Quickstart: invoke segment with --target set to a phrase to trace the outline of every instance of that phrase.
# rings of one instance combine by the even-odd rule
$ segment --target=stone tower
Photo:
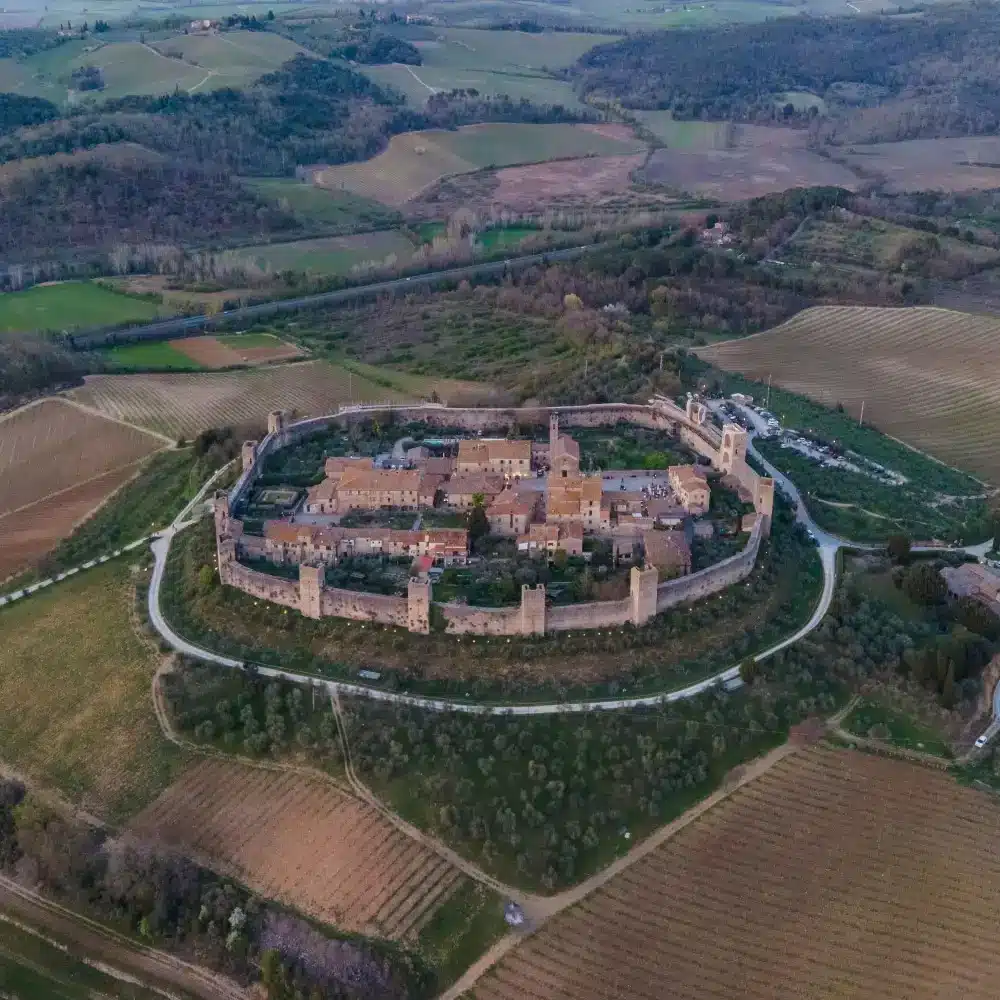
[[[524,584],[522,588],[521,607],[521,635],[544,635],[546,631],[546,593],[544,585],[540,584],[534,587]]]
[[[688,418],[693,424],[700,425],[704,424],[707,418],[707,409],[704,403],[693,396],[687,398],[686,407],[686,414]]]
[[[764,521],[763,534],[766,538],[769,534],[773,513],[775,484],[773,478],[767,477],[757,477],[755,489],[754,505],[758,515]]]
[[[268,434],[276,434],[283,430],[285,425],[285,419],[286,415],[283,410],[275,410],[268,413],[267,422],[267,426]]]
[[[549,451],[550,461],[555,455],[559,435],[559,418],[557,413],[551,412],[549,418]]]
[[[228,538],[219,538],[217,545],[218,568],[220,580],[223,584],[229,583],[232,575],[232,569],[237,563],[236,540]]]
[[[633,625],[638,626],[646,624],[656,615],[657,603],[658,572],[655,567],[641,568],[633,565],[630,574],[631,620]]]
[[[220,490],[216,492],[213,501],[213,508],[217,537],[225,535],[228,533],[230,515],[230,507],[228,493]]]
[[[749,437],[748,432],[736,424],[726,423],[723,428],[722,443],[719,455],[719,469],[726,473],[731,473],[738,467],[745,464]]]
[[[257,448],[257,441],[244,441],[241,448],[242,468],[244,472],[251,468],[256,460]]]
[[[410,632],[426,634],[430,633],[430,612],[432,596],[432,588],[429,580],[416,577],[411,577],[408,584],[407,601],[407,627]]]
[[[324,571],[322,567],[301,564],[299,568],[299,609],[303,616],[318,619],[322,616],[321,604],[324,579]]]

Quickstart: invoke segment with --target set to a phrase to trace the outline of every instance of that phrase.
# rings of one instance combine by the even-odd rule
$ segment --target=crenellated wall
[[[773,507],[773,480],[756,474],[746,462],[746,431],[727,424],[720,433],[706,422],[706,409],[699,403],[689,404],[686,411],[665,397],[655,397],[649,405],[617,404],[543,408],[451,408],[435,404],[378,408],[346,407],[332,415],[291,423],[280,410],[268,415],[268,436],[253,449],[244,449],[244,472],[230,493],[217,496],[215,516],[219,567],[222,582],[257,597],[295,609],[311,618],[336,617],[400,626],[417,633],[428,633],[438,613],[448,634],[527,635],[566,630],[645,624],[657,613],[681,603],[714,594],[745,578],[753,570],[762,540],[768,535]],[[434,603],[430,581],[412,578],[406,597],[393,597],[325,587],[322,568],[302,564],[298,583],[244,567],[237,560],[237,542],[243,524],[229,515],[262,472],[268,456],[284,447],[338,425],[390,412],[398,419],[443,427],[460,427],[471,432],[506,429],[528,423],[543,424],[557,414],[561,428],[604,426],[624,421],[678,435],[685,444],[711,461],[713,467],[732,476],[753,499],[759,517],[742,552],[704,570],[659,584],[655,567],[632,569],[629,596],[623,600],[547,607],[544,587],[523,587],[520,605],[507,608],[484,608]],[[252,554],[252,544],[239,543]]]

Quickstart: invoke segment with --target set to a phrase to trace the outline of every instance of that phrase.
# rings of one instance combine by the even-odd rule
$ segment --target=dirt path
[[[99,961],[125,974],[135,976],[144,984],[172,998],[179,995],[215,1000],[246,1000],[247,994],[237,983],[171,955],[139,944],[19,885],[11,879],[0,876],[0,910],[32,929],[38,929],[68,948],[70,954],[79,958]]]
[[[847,730],[839,725],[832,729],[832,734],[856,747],[922,764],[944,769],[950,768],[957,761],[921,751],[901,747],[885,741],[862,736]]]
[[[81,411],[141,432],[147,435],[162,441],[171,448],[175,448],[177,443],[175,439],[149,428],[128,421],[92,406],[84,404],[64,393],[53,397]]]

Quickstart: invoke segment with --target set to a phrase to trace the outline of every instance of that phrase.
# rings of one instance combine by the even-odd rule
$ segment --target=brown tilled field
[[[84,411],[60,400],[46,400],[38,404],[23,408],[0,420],[0,514],[7,513],[105,473],[129,465],[163,447],[164,443],[144,432]]]
[[[322,781],[292,772],[260,769],[210,758],[189,769],[132,823],[133,832],[161,839],[166,845],[182,848],[245,881],[252,888],[343,929],[400,939],[414,935],[463,881],[460,872],[429,849],[405,836],[370,806]]]
[[[171,341],[169,345],[205,368],[224,368],[250,364],[263,364],[296,359],[302,355],[302,351],[295,346],[271,337],[273,344],[263,344],[252,338],[245,338],[256,346],[235,347],[213,336],[204,336]]]
[[[820,747],[791,754],[573,908],[564,912],[509,954],[475,986],[475,1000],[578,1000],[616,998],[641,1000],[828,1000],[833,997],[872,1000],[993,1000],[997,997],[995,946],[997,914],[1000,910],[1000,806],[992,797],[959,785],[945,773],[878,756]]]
[[[9,514],[0,515],[0,581],[35,564],[65,538],[115,491],[139,471],[139,463],[116,470]]]
[[[647,154],[638,154],[629,156],[597,157],[500,169],[496,174],[497,186],[491,196],[492,204],[499,207],[528,210],[542,205],[622,193],[630,188],[632,172],[642,166]]]
[[[166,443],[144,432],[85,411],[64,401],[50,399],[21,409],[0,419],[0,580],[26,567],[64,538],[109,495],[136,472],[138,463]]]
[[[1000,322],[996,318],[925,307],[901,309],[829,306],[807,309],[770,332],[698,349],[700,357],[722,368],[762,380],[772,377],[775,384],[829,406],[841,403],[850,414],[858,416],[863,401],[866,419],[883,431],[986,480],[1000,482]]]

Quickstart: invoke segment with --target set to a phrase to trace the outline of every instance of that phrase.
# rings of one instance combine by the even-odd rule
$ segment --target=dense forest
[[[587,52],[570,72],[582,94],[612,95],[630,107],[668,109],[678,118],[759,120],[813,118],[817,108],[795,108],[784,94],[806,91],[826,100],[833,122],[824,126],[826,138],[834,140],[851,129],[836,119],[838,110],[887,106],[883,135],[873,134],[888,140],[948,135],[994,134],[1000,126],[1000,71],[995,55],[1000,39],[1000,12],[990,4],[932,7],[917,15],[829,19],[802,17],[771,20],[759,24],[684,31],[673,30],[634,36]]]
[[[11,408],[38,391],[58,386],[78,383],[84,375],[99,369],[99,360],[95,355],[70,350],[51,338],[28,335],[5,334],[0,340],[0,410]]]

